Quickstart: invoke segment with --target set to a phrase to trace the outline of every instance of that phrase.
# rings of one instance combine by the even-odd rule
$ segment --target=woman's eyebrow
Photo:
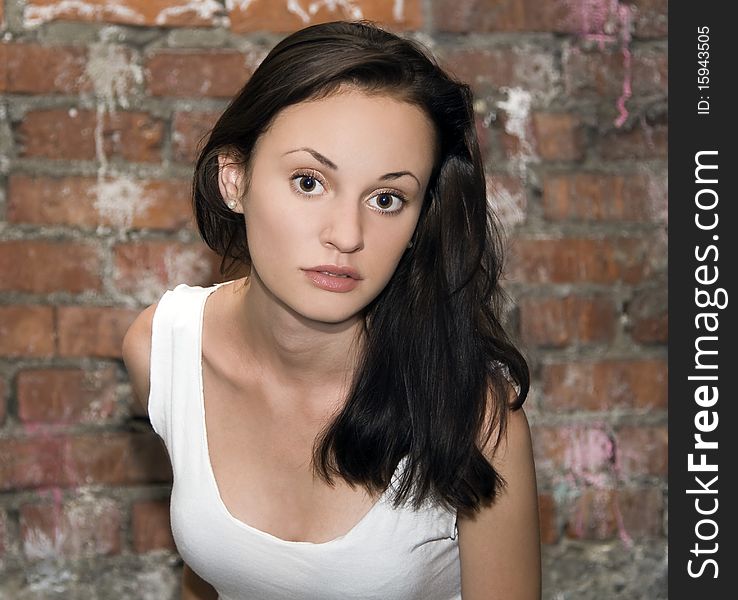
[[[292,153],[301,151],[305,151],[309,153],[322,164],[333,170],[338,170],[337,165],[325,156],[313,149],[308,147],[302,147],[284,153],[282,156]],[[399,171],[397,172],[391,172],[379,177],[379,180],[392,180],[408,175],[414,178],[420,187],[420,183],[417,177],[411,171]]]

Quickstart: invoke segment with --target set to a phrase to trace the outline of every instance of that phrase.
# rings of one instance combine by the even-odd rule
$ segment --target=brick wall
[[[189,181],[197,142],[270,48],[286,34],[309,23],[338,18],[368,17],[426,42],[448,68],[474,86],[477,122],[488,171],[489,196],[507,230],[509,251],[504,285],[516,303],[506,318],[530,360],[534,382],[528,404],[537,460],[544,553],[544,598],[666,598],[666,321],[666,64],[666,0],[434,0],[322,2],[187,0],[107,1],[0,0],[0,358],[0,596],[12,598],[176,598],[180,567],[169,530],[167,501],[172,475],[163,446],[134,406],[120,351],[122,335],[136,314],[177,282],[206,285],[216,280],[218,259],[198,239],[189,210]]]

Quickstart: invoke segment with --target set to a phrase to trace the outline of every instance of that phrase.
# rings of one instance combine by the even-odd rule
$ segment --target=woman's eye
[[[295,184],[298,192],[308,195],[315,195],[313,193],[317,186],[322,186],[322,185],[315,176],[308,174],[297,174],[292,177],[292,182],[296,182]]]
[[[390,213],[398,212],[402,209],[405,199],[398,195],[387,192],[380,192],[371,198],[370,204],[375,201],[374,206],[376,206],[376,210],[383,212]]]

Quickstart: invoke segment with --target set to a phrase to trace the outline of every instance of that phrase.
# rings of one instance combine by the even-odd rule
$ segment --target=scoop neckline
[[[284,539],[250,525],[234,516],[223,501],[212,466],[208,444],[204,396],[202,343],[205,305],[210,294],[223,285],[237,281],[234,280],[215,284],[209,287],[202,288],[203,292],[199,308],[198,327],[195,348],[197,363],[197,371],[202,432],[201,439],[208,480],[213,491],[218,509],[230,522],[239,527],[281,545],[294,546],[328,547],[347,539],[365,526],[385,501],[386,497],[390,490],[391,484],[358,522],[351,527],[346,533],[325,542],[297,541]],[[404,456],[398,464],[393,479],[406,458]]]

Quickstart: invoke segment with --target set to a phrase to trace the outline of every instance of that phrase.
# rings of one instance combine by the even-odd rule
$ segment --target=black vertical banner
[[[736,500],[738,455],[738,389],[736,385],[738,362],[732,349],[736,343],[738,294],[735,284],[738,265],[736,214],[738,169],[736,116],[738,98],[733,91],[738,83],[738,38],[729,15],[733,3],[708,0],[700,2],[669,2],[669,90],[669,504],[669,599],[676,600],[699,597],[726,600],[738,597],[738,568],[736,558],[738,504]]]

